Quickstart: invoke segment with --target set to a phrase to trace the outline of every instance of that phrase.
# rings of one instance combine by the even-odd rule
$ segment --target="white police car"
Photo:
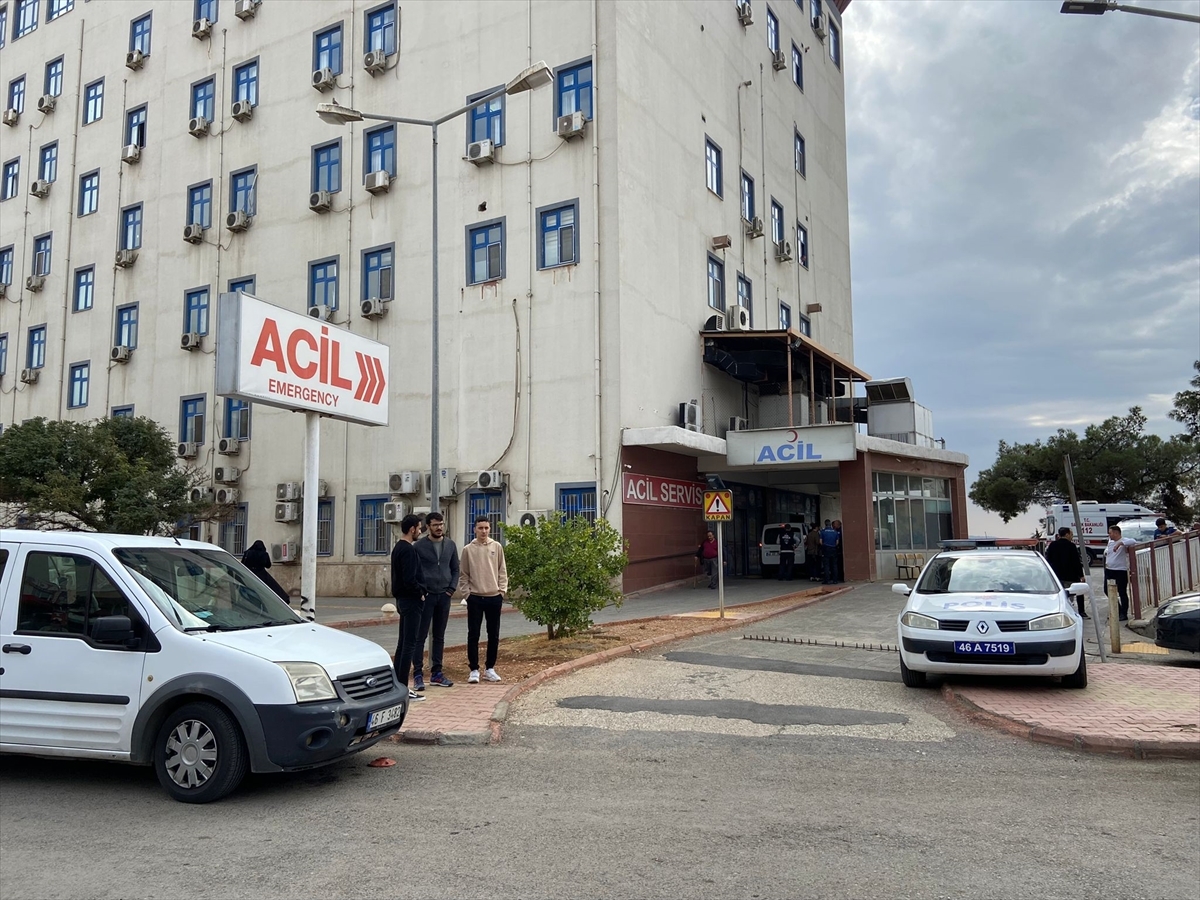
[[[1034,551],[966,548],[938,553],[926,565],[913,589],[902,583],[894,584],[892,590],[909,598],[898,621],[902,679],[908,687],[924,686],[927,674],[1009,675],[1062,676],[1063,687],[1086,688],[1087,680],[1082,622],[1072,605],[1072,595],[1089,593],[1089,586],[1082,582],[1063,587],[1043,557]]]

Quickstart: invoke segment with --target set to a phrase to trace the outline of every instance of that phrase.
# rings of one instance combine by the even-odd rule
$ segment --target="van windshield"
[[[303,619],[230,554],[217,550],[200,550],[180,546],[121,548],[114,550],[114,554],[164,614],[179,630],[187,632],[239,630],[302,623]]]

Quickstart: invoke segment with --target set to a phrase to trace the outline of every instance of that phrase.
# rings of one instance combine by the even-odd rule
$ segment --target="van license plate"
[[[366,728],[368,732],[374,731],[387,726],[403,718],[405,707],[403,703],[395,706],[373,712],[368,718]]]
[[[983,655],[1015,655],[1015,645],[1011,642],[956,641],[954,646],[956,654]]]

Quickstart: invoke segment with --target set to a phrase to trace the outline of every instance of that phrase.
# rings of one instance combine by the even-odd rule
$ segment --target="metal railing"
[[[1130,553],[1130,588],[1134,619],[1143,618],[1143,609],[1156,608],[1172,596],[1186,591],[1200,589],[1200,530],[1173,535],[1135,546]]]

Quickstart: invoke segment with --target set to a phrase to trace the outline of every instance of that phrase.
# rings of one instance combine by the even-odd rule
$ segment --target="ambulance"
[[[1131,503],[1100,503],[1096,501],[1078,501],[1084,546],[1093,565],[1102,559],[1108,540],[1108,529],[1126,519],[1139,518],[1155,518],[1160,514],[1146,507]],[[1046,508],[1045,526],[1047,538],[1052,539],[1059,527],[1070,527],[1075,532],[1075,522],[1072,506],[1068,503],[1060,503]]]

